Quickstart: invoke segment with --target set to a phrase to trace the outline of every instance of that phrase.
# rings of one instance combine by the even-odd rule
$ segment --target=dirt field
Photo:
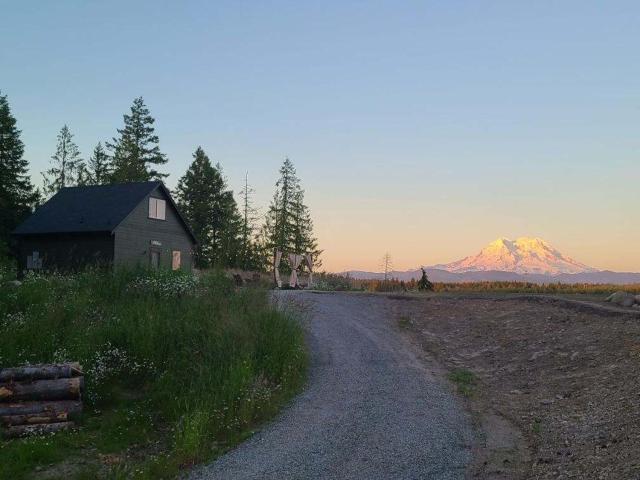
[[[431,356],[448,369],[450,378],[469,399],[469,406],[486,435],[476,455],[477,460],[471,473],[472,478],[583,479],[640,479],[640,315],[593,304],[546,297],[436,296],[422,298],[392,296],[391,309],[398,325]]]

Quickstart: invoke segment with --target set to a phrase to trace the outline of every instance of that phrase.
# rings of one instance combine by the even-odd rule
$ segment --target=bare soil
[[[474,379],[467,392],[468,404],[484,434],[476,451],[476,460],[470,472],[471,478],[578,479],[640,479],[640,316],[637,311],[610,307],[596,302],[544,296],[436,296],[426,297],[391,296],[391,309],[398,325],[431,356],[450,371],[471,371]]]

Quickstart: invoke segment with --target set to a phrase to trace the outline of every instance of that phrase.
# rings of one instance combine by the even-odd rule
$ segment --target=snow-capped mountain
[[[522,237],[514,241],[503,238],[498,239],[488,245],[477,254],[452,263],[424,267],[431,281],[452,283],[463,282],[496,281],[547,283],[564,283],[623,284],[640,283],[640,273],[601,271],[590,267],[565,256],[545,241],[539,238]],[[389,277],[406,281],[420,278],[422,273],[421,269],[403,271],[391,271]],[[353,271],[341,272],[355,279],[383,279],[385,274],[379,272]]]
[[[543,239],[537,238],[521,237],[514,241],[504,238],[500,238],[492,242],[484,248],[476,255],[467,257],[461,260],[446,264],[436,265],[430,268],[440,269],[455,273],[462,273],[480,271],[498,271],[522,274],[539,274],[548,275],[571,274],[593,272],[597,270],[565,256]]]

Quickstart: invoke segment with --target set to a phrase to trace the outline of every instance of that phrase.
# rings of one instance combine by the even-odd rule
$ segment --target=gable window
[[[166,201],[161,199],[150,197],[149,200],[149,218],[156,219],[165,220],[166,216]]]

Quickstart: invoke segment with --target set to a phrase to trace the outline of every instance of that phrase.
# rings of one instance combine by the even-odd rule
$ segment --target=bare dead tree
[[[392,264],[392,260],[390,255],[387,251],[382,258],[382,267],[384,274],[384,281],[386,282],[391,271],[393,266]]]
[[[242,199],[241,212],[242,219],[241,220],[241,257],[240,261],[242,268],[246,270],[259,268],[255,264],[255,245],[252,243],[255,231],[255,223],[258,217],[258,212],[253,206],[253,202],[252,197],[255,192],[248,182],[248,171],[245,175],[244,184],[239,194]]]

